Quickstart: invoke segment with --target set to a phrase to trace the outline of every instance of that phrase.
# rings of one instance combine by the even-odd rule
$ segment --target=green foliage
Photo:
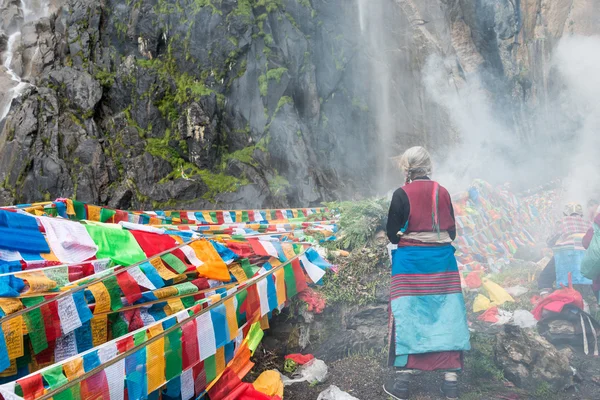
[[[249,146],[239,150],[225,155],[223,161],[226,166],[228,161],[234,159],[239,161],[245,164],[256,167],[259,165],[254,158],[254,151],[256,150],[256,146]]]
[[[108,71],[108,70],[104,69],[100,70],[96,73],[95,78],[103,87],[107,88],[111,88],[114,84],[115,78],[115,74]]]
[[[261,6],[266,8],[267,12],[273,12],[277,11],[281,6],[282,8],[282,1],[280,0],[256,0],[255,8],[256,7],[261,7]]]
[[[261,74],[258,79],[258,81],[260,93],[262,97],[266,97],[268,93],[268,83],[266,74]]]
[[[290,183],[283,177],[278,174],[275,177],[268,179],[268,185],[271,192],[274,196],[280,196],[284,194],[286,190],[290,187]]]
[[[276,80],[278,84],[279,83],[281,82],[281,79],[284,73],[285,73],[289,70],[286,68],[282,67],[280,68],[272,69],[268,70],[267,75],[267,79],[270,80]]]
[[[493,345],[494,341],[490,337],[480,333],[473,333],[471,336],[471,342],[472,350],[468,353],[465,361],[466,367],[473,375],[477,379],[493,379],[497,381],[501,381],[504,380],[504,374],[502,370],[498,368],[494,361],[494,350]]]
[[[361,305],[373,304],[376,300],[377,289],[381,290],[389,284],[390,276],[390,264],[387,249],[382,246],[380,247],[367,247],[353,251],[347,258],[338,257],[336,261],[339,265],[339,269],[337,274],[329,274],[324,277],[324,284],[322,290],[327,299],[327,304],[338,303],[342,303],[352,305]]]
[[[384,199],[371,199],[367,200],[350,202],[335,202],[325,204],[330,209],[340,213],[340,232],[338,235],[338,241],[341,247],[345,249],[356,249],[366,246],[373,238],[376,232],[385,228],[387,221],[387,217],[389,202]]]
[[[282,107],[286,104],[292,104],[294,103],[292,98],[288,96],[282,96],[279,100],[275,111],[275,115],[277,115],[277,114]]]

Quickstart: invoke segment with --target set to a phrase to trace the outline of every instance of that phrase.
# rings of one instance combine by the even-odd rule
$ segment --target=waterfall
[[[18,24],[17,31],[10,34],[8,41],[6,50],[2,55],[4,60],[2,64],[6,69],[5,74],[15,83],[4,89],[4,95],[0,104],[0,122],[4,121],[10,110],[13,100],[19,97],[30,84],[22,81],[21,77],[12,69],[13,60],[19,51],[19,47],[21,36],[21,30],[24,24],[33,23],[49,15],[49,0],[20,0],[19,6],[23,16],[23,20]],[[0,26],[0,31],[6,31],[5,26]]]
[[[385,15],[384,1],[358,0],[359,20],[363,45],[369,61],[369,70],[371,86],[371,100],[375,107],[374,114],[379,142],[380,161],[378,178],[380,190],[387,191],[390,179],[389,173],[391,161],[391,157],[396,156],[392,147],[393,137],[396,131],[395,117],[391,107],[391,99],[393,83],[392,67],[393,61],[391,57],[389,38],[384,25]]]

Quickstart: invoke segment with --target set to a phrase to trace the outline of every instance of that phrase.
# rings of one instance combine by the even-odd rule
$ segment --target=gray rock
[[[573,385],[573,375],[567,355],[559,351],[548,341],[532,330],[524,330],[516,326],[506,325],[504,331],[499,333],[496,338],[495,351],[495,359],[498,366],[504,371],[505,377],[517,386],[523,388],[535,390],[542,385],[548,385],[554,392],[559,392]]]

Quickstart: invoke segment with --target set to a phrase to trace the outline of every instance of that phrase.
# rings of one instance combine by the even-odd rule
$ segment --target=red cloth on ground
[[[558,313],[562,311],[564,305],[572,304],[583,310],[584,307],[582,295],[577,290],[570,288],[566,288],[557,290],[548,296],[544,298],[537,304],[532,313],[538,321],[541,319],[543,310],[549,310]]]
[[[314,359],[314,355],[310,354],[303,355],[301,354],[290,354],[285,356],[285,360],[291,359],[295,362],[300,365],[304,365],[305,364],[309,361],[313,359]]]
[[[470,272],[465,279],[465,282],[470,289],[473,289],[481,287],[482,283],[480,275],[478,272]]]
[[[308,307],[308,311],[317,313],[318,314],[322,313],[326,305],[326,300],[324,296],[310,288],[309,288],[298,294],[300,300],[304,301]]]
[[[483,313],[478,317],[478,320],[486,322],[494,323],[498,322],[498,308],[496,307],[491,307]]]

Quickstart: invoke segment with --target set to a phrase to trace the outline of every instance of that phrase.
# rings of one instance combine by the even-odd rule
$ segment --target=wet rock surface
[[[573,374],[568,356],[563,352],[558,351],[551,343],[532,330],[525,330],[515,326],[506,325],[504,331],[499,333],[496,338],[495,353],[496,362],[503,371],[506,378],[519,387],[535,390],[542,386],[550,387],[552,391],[560,392],[573,385]]]
[[[129,208],[164,207],[308,206],[325,200],[371,195],[375,189],[373,178],[392,166],[387,157],[416,142],[437,150],[454,141],[456,136],[443,111],[430,100],[421,83],[427,56],[437,52],[447,59],[448,75],[459,85],[476,72],[481,73],[484,87],[493,94],[492,103],[509,109],[516,97],[526,105],[513,111],[517,122],[529,103],[541,101],[549,81],[546,74],[552,48],[564,34],[597,32],[598,8],[590,2],[520,1],[495,0],[486,2],[386,0],[381,3],[383,36],[377,40],[384,44],[395,72],[389,77],[395,124],[387,144],[380,141],[380,86],[372,85],[370,37],[360,29],[363,16],[355,2],[280,1],[183,1],[178,8],[173,0],[126,2],[119,0],[100,2],[89,0],[6,0],[0,3],[0,50],[3,61],[8,57],[8,36],[18,31],[9,68],[32,85],[13,101],[7,119],[0,125],[1,183],[0,198],[3,204],[74,195],[80,200]],[[24,15],[24,4],[50,10],[44,16]],[[14,84],[2,69],[0,83],[4,93]],[[93,152],[82,159],[82,150]]]

